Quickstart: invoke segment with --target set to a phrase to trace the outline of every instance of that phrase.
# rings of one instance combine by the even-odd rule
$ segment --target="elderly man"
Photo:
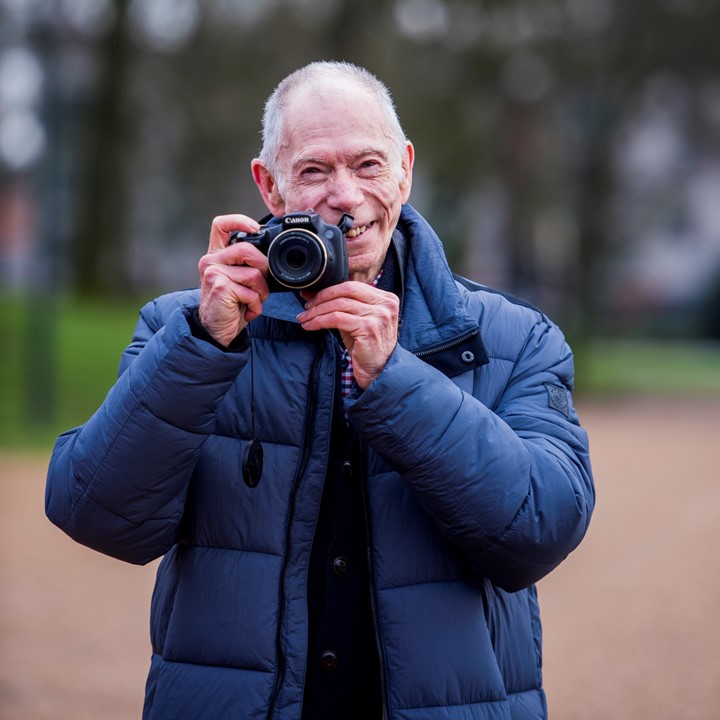
[[[152,656],[144,711],[145,720],[255,718],[525,719],[547,717],[541,677],[541,631],[534,583],[557,566],[584,537],[595,501],[586,438],[572,405],[573,357],[556,325],[528,305],[451,274],[435,232],[408,203],[415,150],[403,133],[387,89],[368,71],[348,64],[321,62],[300,69],[281,82],[266,104],[261,155],[252,162],[253,177],[276,225],[288,213],[315,213],[334,228],[345,214],[348,278],[323,286],[269,292],[268,250],[252,242],[230,242],[261,230],[258,222],[243,214],[218,216],[212,224],[208,253],[200,261],[200,289],[163,296],[144,308],[134,337],[122,359],[119,381],[87,424],[59,437],[49,468],[46,506],[49,517],[77,541],[129,562],[146,563],[163,555],[151,606]]]

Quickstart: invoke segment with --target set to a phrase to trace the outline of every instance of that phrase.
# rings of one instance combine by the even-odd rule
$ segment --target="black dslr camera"
[[[316,212],[292,212],[273,220],[255,233],[246,233],[239,231],[231,233],[229,245],[242,241],[251,243],[267,256],[269,268],[268,284],[270,291],[307,290],[315,291],[348,280],[348,262],[345,234],[353,225],[353,216],[343,214],[338,226],[325,223]]]

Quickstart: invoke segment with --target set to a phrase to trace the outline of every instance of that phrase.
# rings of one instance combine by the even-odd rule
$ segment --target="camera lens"
[[[301,270],[307,264],[307,255],[301,248],[289,248],[285,255],[286,265],[294,270]]]
[[[271,242],[267,255],[270,272],[280,284],[291,289],[303,289],[314,283],[323,273],[327,264],[327,254],[325,246],[316,234],[299,228],[282,232]]]

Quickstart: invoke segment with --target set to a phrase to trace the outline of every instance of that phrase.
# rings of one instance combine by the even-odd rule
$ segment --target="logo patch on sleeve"
[[[548,403],[549,407],[553,408],[567,417],[570,411],[570,407],[567,390],[563,387],[545,383],[548,394]]]

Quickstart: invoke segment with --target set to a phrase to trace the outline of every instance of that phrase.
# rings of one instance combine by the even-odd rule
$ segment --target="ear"
[[[274,178],[258,158],[252,160],[251,167],[253,178],[257,186],[265,204],[270,212],[275,216],[282,216],[285,212],[285,202],[281,195],[276,182]]]
[[[402,204],[406,203],[409,197],[412,184],[412,174],[414,162],[414,147],[410,141],[406,142],[405,152],[402,161],[402,170],[403,174],[400,183],[400,187],[402,200]]]

